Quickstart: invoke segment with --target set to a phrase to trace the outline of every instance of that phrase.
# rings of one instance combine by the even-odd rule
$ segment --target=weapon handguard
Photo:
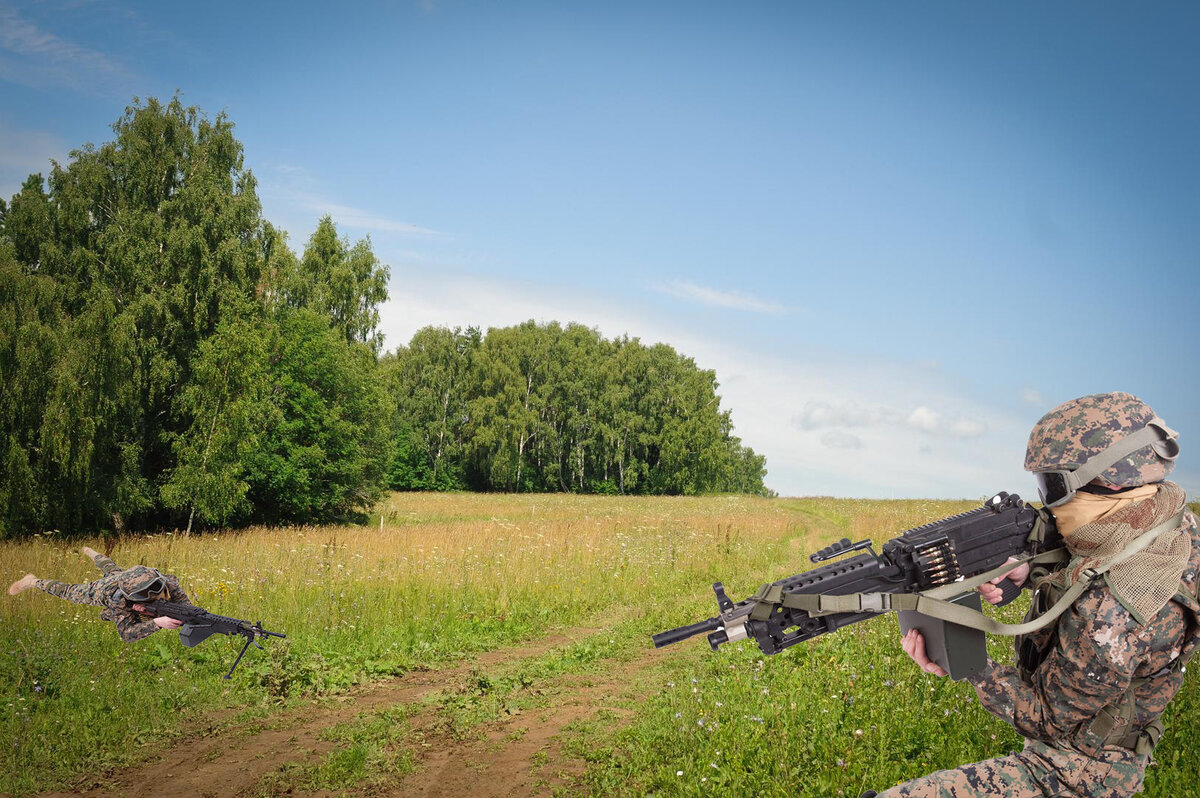
[[[229,680],[251,643],[261,650],[265,650],[257,641],[262,637],[286,638],[286,634],[264,630],[261,620],[253,624],[245,620],[215,614],[193,605],[167,601],[145,602],[145,612],[155,617],[168,617],[185,622],[180,629],[180,639],[184,646],[191,647],[198,645],[213,634],[242,635],[246,640],[231,669],[223,678]]]

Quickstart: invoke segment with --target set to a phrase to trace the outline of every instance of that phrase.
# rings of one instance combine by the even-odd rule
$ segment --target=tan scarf
[[[1111,497],[1081,493],[1061,507],[1052,509],[1068,549],[1074,557],[1072,577],[1077,580],[1084,569],[1101,567],[1120,554],[1132,540],[1178,513],[1187,498],[1184,490],[1174,482],[1163,482]],[[1106,571],[1105,576],[1111,590],[1125,608],[1142,624],[1152,620],[1178,590],[1182,573],[1191,555],[1191,537],[1183,527],[1163,535],[1150,547]]]

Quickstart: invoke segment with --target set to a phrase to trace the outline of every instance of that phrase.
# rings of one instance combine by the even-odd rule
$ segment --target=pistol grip
[[[1003,606],[1009,603],[1020,595],[1021,591],[1021,587],[1016,584],[1010,579],[1006,577],[996,584],[1002,591],[1002,600],[993,606]]]

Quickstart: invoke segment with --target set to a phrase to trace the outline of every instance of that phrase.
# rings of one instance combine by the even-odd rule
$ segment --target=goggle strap
[[[1153,446],[1160,442],[1171,441],[1178,437],[1178,433],[1166,426],[1161,418],[1155,417],[1143,428],[1119,441],[1090,459],[1078,468],[1066,475],[1067,486],[1072,493],[1093,480],[1117,462],[1138,450],[1147,446]],[[1156,455],[1159,447],[1155,447]]]

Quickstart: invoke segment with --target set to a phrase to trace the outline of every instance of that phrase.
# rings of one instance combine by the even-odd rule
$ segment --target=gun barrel
[[[720,617],[714,617],[707,620],[689,625],[676,628],[652,635],[652,639],[655,647],[660,648],[689,638],[704,633],[714,631],[724,626],[724,620]]]

